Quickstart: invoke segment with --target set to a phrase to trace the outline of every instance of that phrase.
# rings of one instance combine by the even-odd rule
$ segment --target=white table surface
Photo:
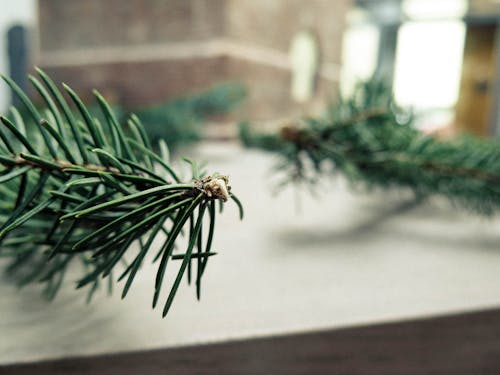
[[[305,192],[300,194],[301,207],[299,212],[294,189],[288,188],[277,196],[272,196],[269,178],[274,157],[258,151],[247,151],[234,144],[204,143],[192,152],[210,161],[211,170],[229,174],[233,188],[245,205],[246,215],[244,222],[237,221],[237,209],[231,203],[218,219],[214,247],[220,254],[211,258],[203,281],[201,302],[196,301],[194,287],[181,286],[170,315],[162,321],[161,309],[151,310],[155,267],[148,265],[141,270],[126,300],[120,300],[119,291],[109,298],[103,290],[90,305],[85,305],[85,294],[74,290],[70,279],[54,302],[48,303],[40,297],[38,285],[20,291],[4,280],[0,284],[0,364],[94,354],[169,347],[360,325],[500,307],[500,220],[480,218],[453,208],[445,202],[438,201],[414,206],[407,192],[352,193],[341,180],[326,186],[318,199]]]

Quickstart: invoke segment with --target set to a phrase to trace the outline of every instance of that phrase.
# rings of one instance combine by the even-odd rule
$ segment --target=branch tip
[[[225,202],[229,199],[230,195],[231,188],[229,184],[228,176],[215,175],[213,176],[208,176],[200,180],[195,180],[196,187],[203,192],[210,198],[220,199]]]

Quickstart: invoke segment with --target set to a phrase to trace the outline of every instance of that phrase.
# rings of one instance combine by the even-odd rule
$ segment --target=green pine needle
[[[305,120],[299,124],[283,127],[279,133],[256,134],[246,123],[240,127],[240,135],[243,143],[250,147],[257,147],[278,153],[282,159],[277,169],[285,172],[285,182],[304,182],[313,187],[321,177],[341,173],[352,183],[369,187],[396,188],[409,188],[420,198],[435,195],[443,196],[454,204],[488,216],[500,208],[500,148],[498,142],[470,137],[462,137],[448,141],[442,141],[431,135],[426,135],[411,126],[412,115],[396,106],[389,90],[381,82],[368,82],[359,85],[352,96],[331,106],[323,118]]]
[[[6,199],[0,207],[0,256],[12,259],[6,271],[22,285],[37,281],[44,283],[44,295],[53,299],[62,285],[68,267],[75,263],[80,263],[82,272],[77,281],[77,288],[89,286],[88,300],[102,284],[99,279],[108,277],[108,290],[112,289],[114,270],[124,266],[118,281],[127,277],[121,297],[127,295],[136,274],[157,238],[162,240],[157,257],[161,257],[155,284],[154,303],[158,301],[169,258],[183,260],[164,306],[163,315],[169,310],[187,265],[193,259],[197,259],[197,294],[208,258],[217,253],[210,251],[213,241],[215,217],[215,201],[225,202],[231,197],[242,211],[241,204],[231,192],[227,178],[216,174],[209,176],[199,175],[200,168],[191,160],[193,175],[190,181],[181,182],[170,162],[167,144],[160,141],[161,156],[155,153],[138,118],[133,114],[127,121],[128,129],[122,127],[105,99],[98,92],[94,94],[101,110],[101,122],[94,118],[75,92],[65,84],[63,88],[71,103],[67,102],[63,94],[43,71],[37,69],[40,79],[31,76],[30,80],[48,110],[41,112],[10,78],[2,77],[19,97],[29,118],[24,119],[16,109],[10,109],[10,115],[0,116],[0,189]],[[182,254],[173,254],[173,249],[179,247],[186,220],[191,214],[196,218],[196,229],[188,234],[186,251]],[[193,253],[193,246],[203,247],[201,235],[205,230],[207,237],[203,253]]]

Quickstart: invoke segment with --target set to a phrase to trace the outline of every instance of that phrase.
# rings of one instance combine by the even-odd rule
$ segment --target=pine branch
[[[114,282],[113,273],[122,269],[117,280],[125,280],[122,297],[126,296],[139,269],[154,248],[156,239],[163,239],[154,258],[159,260],[154,293],[154,304],[158,303],[169,258],[182,261],[163,308],[163,317],[168,313],[187,266],[191,269],[193,260],[198,267],[196,278],[197,298],[200,294],[201,280],[209,258],[215,254],[212,250],[216,201],[225,202],[230,199],[237,203],[242,218],[243,213],[241,204],[231,191],[227,177],[217,174],[206,176],[199,173],[197,165],[191,161],[193,178],[183,183],[169,162],[168,147],[161,141],[161,156],[153,152],[144,128],[134,114],[128,120],[128,130],[122,127],[108,104],[98,92],[94,93],[102,112],[100,122],[93,116],[74,91],[63,85],[70,102],[44,72],[38,69],[39,78],[29,77],[48,109],[41,112],[11,79],[2,77],[19,97],[29,118],[24,120],[14,108],[10,115],[0,117],[0,163],[4,168],[0,172],[0,191],[6,199],[0,204],[0,256],[12,259],[6,271],[22,285],[36,281],[44,283],[46,296],[53,298],[62,284],[69,266],[80,263],[83,272],[76,283],[78,288],[89,287],[89,300],[106,277],[110,290]],[[187,236],[188,247],[183,254],[173,253],[190,218],[197,223]]]
[[[254,133],[248,126],[241,129],[242,140],[248,146],[260,147],[280,154],[282,160],[278,169],[286,171],[288,182],[294,181],[315,184],[320,177],[338,172],[342,173],[353,183],[386,188],[400,187],[412,189],[418,197],[440,195],[463,207],[488,215],[500,208],[500,149],[497,142],[464,137],[449,141],[441,141],[429,135],[425,135],[411,126],[411,116],[394,104],[391,94],[378,82],[369,82],[359,86],[352,96],[330,107],[326,116],[319,119],[308,119],[300,123],[283,127],[278,133],[264,134]]]
[[[214,116],[231,112],[242,102],[246,95],[245,89],[241,85],[233,83],[224,83],[216,86],[206,91],[197,94],[167,102],[136,110],[135,112],[141,120],[151,137],[153,145],[157,144],[159,140],[165,138],[170,140],[169,144],[171,148],[176,149],[179,145],[186,144],[200,139],[202,132],[202,124],[204,120]]]

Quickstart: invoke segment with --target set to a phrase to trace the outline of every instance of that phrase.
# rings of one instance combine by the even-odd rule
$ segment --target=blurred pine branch
[[[285,171],[285,182],[304,182],[314,185],[320,177],[340,173],[353,183],[370,187],[395,188],[409,188],[419,197],[438,195],[445,197],[455,204],[485,215],[493,214],[500,206],[500,148],[498,142],[470,137],[462,137],[447,141],[439,140],[412,127],[412,115],[395,104],[391,93],[383,83],[373,81],[359,84],[352,95],[330,106],[325,117],[306,119],[298,123],[285,126],[275,133],[257,133],[244,123],[240,128],[240,136],[245,146],[262,148],[279,154],[282,159],[276,170]]]
[[[160,139],[168,139],[170,148],[176,149],[178,146],[191,143],[200,139],[202,135],[202,128],[203,122],[212,117],[225,114],[234,110],[244,99],[246,95],[244,87],[239,84],[233,83],[220,84],[207,91],[168,102],[134,111],[143,124],[151,139],[155,147]]]

